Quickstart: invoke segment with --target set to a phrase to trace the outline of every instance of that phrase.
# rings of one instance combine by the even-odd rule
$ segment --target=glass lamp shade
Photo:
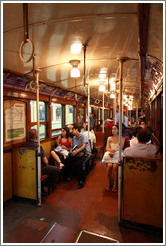
[[[110,96],[110,98],[115,98],[115,94],[112,93]]]
[[[74,67],[71,71],[70,73],[70,77],[76,78],[80,77],[80,72],[78,68]]]
[[[100,93],[101,92],[105,91],[105,86],[104,85],[100,85],[99,88]]]

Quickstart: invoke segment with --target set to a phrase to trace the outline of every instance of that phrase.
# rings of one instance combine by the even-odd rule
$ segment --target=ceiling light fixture
[[[80,60],[70,60],[69,62],[73,67],[73,68],[70,73],[70,77],[76,78],[80,77],[80,72],[78,68],[77,68],[80,63]]]
[[[110,96],[110,98],[115,98],[115,94],[113,92]]]
[[[100,69],[99,78],[102,79],[106,78],[107,72],[107,68],[104,67]]]
[[[105,91],[105,87],[104,84],[102,84],[99,86],[99,90],[100,92],[104,92]]]

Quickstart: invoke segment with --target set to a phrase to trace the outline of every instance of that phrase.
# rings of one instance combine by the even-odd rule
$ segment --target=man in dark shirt
[[[48,165],[48,160],[45,154],[45,152],[41,145],[40,147],[41,157],[41,166],[42,174],[47,174],[50,176],[46,179],[45,184],[46,186],[50,187],[55,188],[55,184],[60,173],[60,169],[58,167],[54,166]],[[29,131],[28,140],[24,146],[29,148],[33,148],[37,150],[38,149],[37,138],[37,133],[36,129],[30,129]],[[44,194],[44,191],[43,192]]]

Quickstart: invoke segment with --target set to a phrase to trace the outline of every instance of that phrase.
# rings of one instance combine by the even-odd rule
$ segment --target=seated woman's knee
[[[112,163],[107,163],[107,167],[109,168],[112,167]]]

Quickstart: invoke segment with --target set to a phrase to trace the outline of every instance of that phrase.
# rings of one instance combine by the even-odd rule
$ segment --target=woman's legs
[[[106,169],[107,175],[107,183],[106,187],[110,188],[111,179],[112,169],[112,163],[107,163]]]
[[[53,151],[51,151],[51,155],[53,158],[57,163],[61,163],[60,166],[60,170],[64,165],[63,163],[62,165],[61,161],[58,155]]]
[[[113,163],[112,171],[114,179],[113,187],[112,191],[115,192],[117,191],[117,186],[116,188],[117,184],[118,170],[118,163]]]

